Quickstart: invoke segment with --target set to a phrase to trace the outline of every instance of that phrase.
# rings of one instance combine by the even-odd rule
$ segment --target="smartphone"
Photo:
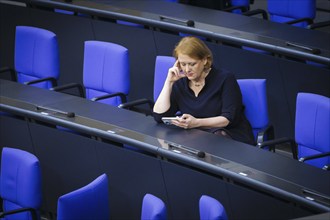
[[[172,120],[174,120],[178,118],[176,117],[162,117],[162,119],[163,123],[168,125],[172,124]]]

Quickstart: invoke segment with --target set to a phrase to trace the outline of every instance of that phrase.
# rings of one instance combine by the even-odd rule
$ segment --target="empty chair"
[[[287,138],[276,139],[276,140],[262,143],[262,146],[269,144],[278,145],[276,144],[290,143],[293,153],[293,157],[301,161],[320,168],[327,167],[330,163],[330,141],[329,137],[330,131],[330,98],[321,95],[310,93],[304,93],[302,92],[297,94],[295,122],[295,139]]]
[[[329,136],[330,132],[330,98],[320,95],[308,93],[298,93],[297,98],[296,111],[295,134],[295,140],[297,144],[298,148],[298,158],[299,160],[317,167],[322,168],[325,166],[330,164],[330,140]],[[323,153],[325,157],[314,157],[317,155],[322,156]],[[314,158],[308,158],[312,156]]]
[[[0,215],[1,219],[11,220],[40,219],[39,210],[41,206],[42,197],[41,180],[41,172],[38,158],[34,155],[28,152],[18,149],[4,147],[2,151],[1,162],[0,190],[0,194],[3,201],[3,211]]]
[[[285,23],[290,24],[301,27],[306,27],[310,24],[312,24],[316,14],[316,0],[280,0],[282,1],[274,0],[268,0],[268,5],[267,7],[269,15],[269,20],[280,23]]]
[[[17,26],[15,36],[15,69],[2,69],[1,72],[5,72],[12,71],[12,79],[21,83],[47,89],[57,85],[57,81],[59,77],[59,55],[57,37],[53,32],[40,28],[28,26]]]
[[[242,14],[244,12],[248,11],[250,8],[250,0],[229,0],[228,3],[229,3],[229,7],[226,7],[223,11],[231,12],[237,14]]]
[[[87,185],[83,187],[71,192],[61,196],[58,200],[57,215],[58,220],[92,219],[103,220],[109,220],[110,218],[109,200],[108,187],[108,179],[106,174],[102,174],[93,181]]]
[[[120,45],[111,42],[93,41],[86,41],[84,48],[83,78],[83,86],[77,83],[72,83],[52,88],[55,91],[61,91],[73,88],[78,88],[81,96],[93,101],[97,101],[111,105],[116,106],[127,101],[127,97],[130,87],[129,58],[128,49]]]
[[[163,201],[159,198],[151,194],[146,194],[143,199],[142,205],[141,220],[166,220],[167,216],[166,209],[166,207]]]
[[[316,0],[280,0],[282,1],[274,0],[267,0],[267,11],[260,9],[252,10],[242,14],[246,15],[251,16],[258,14],[263,14],[263,18],[275,22],[280,23],[284,23],[289,24],[300,27],[306,27],[311,24],[312,24],[316,14]]]
[[[152,114],[152,110],[154,103],[157,99],[162,89],[167,76],[168,70],[170,68],[174,65],[175,61],[175,58],[171,56],[163,56],[157,55],[155,61],[154,77],[153,96],[153,100],[146,99],[146,98],[133,101],[129,102],[119,105],[120,108],[124,108],[133,110],[150,115]],[[140,108],[140,109],[137,107],[145,104],[149,105],[147,110],[145,110]]]
[[[202,195],[200,198],[199,202],[199,206],[200,220],[226,220],[228,219],[225,208],[223,206],[219,201],[214,198],[211,197],[206,195]]]
[[[242,95],[242,99],[245,110],[245,114],[250,123],[252,127],[256,142],[258,144],[262,143],[265,140],[274,139],[274,129],[272,125],[271,125],[269,121],[268,108],[266,86],[266,79],[238,79],[237,81],[240,87]]]
[[[316,12],[316,0],[268,0],[267,3],[267,11],[259,9],[250,11],[243,14],[250,16],[258,14],[263,14],[263,19],[269,19],[269,21],[280,23],[284,23],[299,27],[306,28],[313,23],[315,18]],[[245,49],[256,52],[266,54],[271,54],[270,52],[248,47],[242,47]]]

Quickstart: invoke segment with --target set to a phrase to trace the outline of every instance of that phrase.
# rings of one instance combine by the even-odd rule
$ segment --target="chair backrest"
[[[248,10],[250,6],[250,0],[230,0],[230,3],[231,7],[236,6],[236,7],[238,6],[242,6],[247,8]],[[243,13],[242,12],[242,10],[240,9],[236,9],[232,11],[232,13],[239,14]]]
[[[329,138],[330,130],[330,98],[321,95],[309,93],[298,93],[296,102],[295,135],[295,140],[298,145],[298,158],[312,155],[321,153],[330,152],[330,136]],[[315,166],[321,168],[325,165],[330,164],[330,157],[323,158],[316,159],[312,160],[309,160],[305,162]]]
[[[0,192],[1,197],[3,200],[3,211],[6,212],[23,208],[33,208],[37,217],[40,208],[42,199],[41,178],[41,172],[38,158],[34,155],[23,150],[6,147],[4,147],[2,151],[1,161]],[[30,212],[23,212],[15,214],[6,215],[4,219],[32,219],[32,216]]]
[[[86,90],[86,98],[89,99],[113,93],[120,92],[128,95],[130,87],[130,81],[129,56],[128,49],[120,45],[111,42],[93,41],[86,41],[84,49],[83,80],[83,83]],[[118,97],[119,96],[99,101],[110,105],[117,106],[122,103],[120,98]]]
[[[58,200],[57,215],[57,220],[87,219],[110,220],[109,200],[108,187],[108,179],[106,174],[102,174],[93,181],[87,185],[83,187],[71,192],[61,196]]]
[[[146,194],[143,199],[142,205],[141,220],[166,220],[167,216],[166,209],[166,207],[163,201],[159,198],[151,194]]]
[[[266,83],[266,79],[238,79],[237,81],[240,87],[242,95],[243,103],[245,107],[245,114],[251,125],[252,126],[255,137],[259,131],[265,129],[269,125],[268,106],[267,102]]]
[[[15,43],[15,69],[17,73],[17,81],[21,83],[25,83],[33,80],[37,80],[49,77],[51,77],[58,81],[59,75],[59,56],[57,36],[53,32],[41,28],[26,26],[16,26]],[[35,86],[48,89],[54,86],[50,81],[46,81],[31,85]]]
[[[222,204],[219,201],[212,197],[206,195],[202,195],[199,201],[199,206],[200,220],[226,220],[228,219],[226,211]]]
[[[297,19],[306,18],[314,19],[316,14],[316,0],[268,0],[268,6],[267,6],[271,21],[282,23],[290,21]],[[301,27],[305,27],[309,24],[306,22],[301,22],[293,25]]]
[[[175,58],[171,56],[163,56],[157,55],[159,56],[156,56],[155,64],[154,79],[154,94],[153,92],[154,101],[156,101],[162,89],[168,73],[169,68],[170,68],[174,65],[175,61]]]

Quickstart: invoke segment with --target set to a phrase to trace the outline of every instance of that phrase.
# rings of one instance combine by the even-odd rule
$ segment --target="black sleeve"
[[[242,97],[240,89],[236,79],[234,75],[233,74],[229,74],[225,81],[223,86],[222,97],[222,102],[223,100],[222,107],[223,107],[222,112],[222,116],[226,117],[230,122],[229,126],[237,124],[239,121],[242,108]]]

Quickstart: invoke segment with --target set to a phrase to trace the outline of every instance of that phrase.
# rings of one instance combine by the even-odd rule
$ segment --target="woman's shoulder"
[[[229,70],[221,68],[221,69],[216,68],[212,67],[211,72],[212,73],[214,73],[210,75],[212,75],[218,79],[224,79],[224,80],[228,78],[234,78],[235,80],[235,76],[233,72]]]

